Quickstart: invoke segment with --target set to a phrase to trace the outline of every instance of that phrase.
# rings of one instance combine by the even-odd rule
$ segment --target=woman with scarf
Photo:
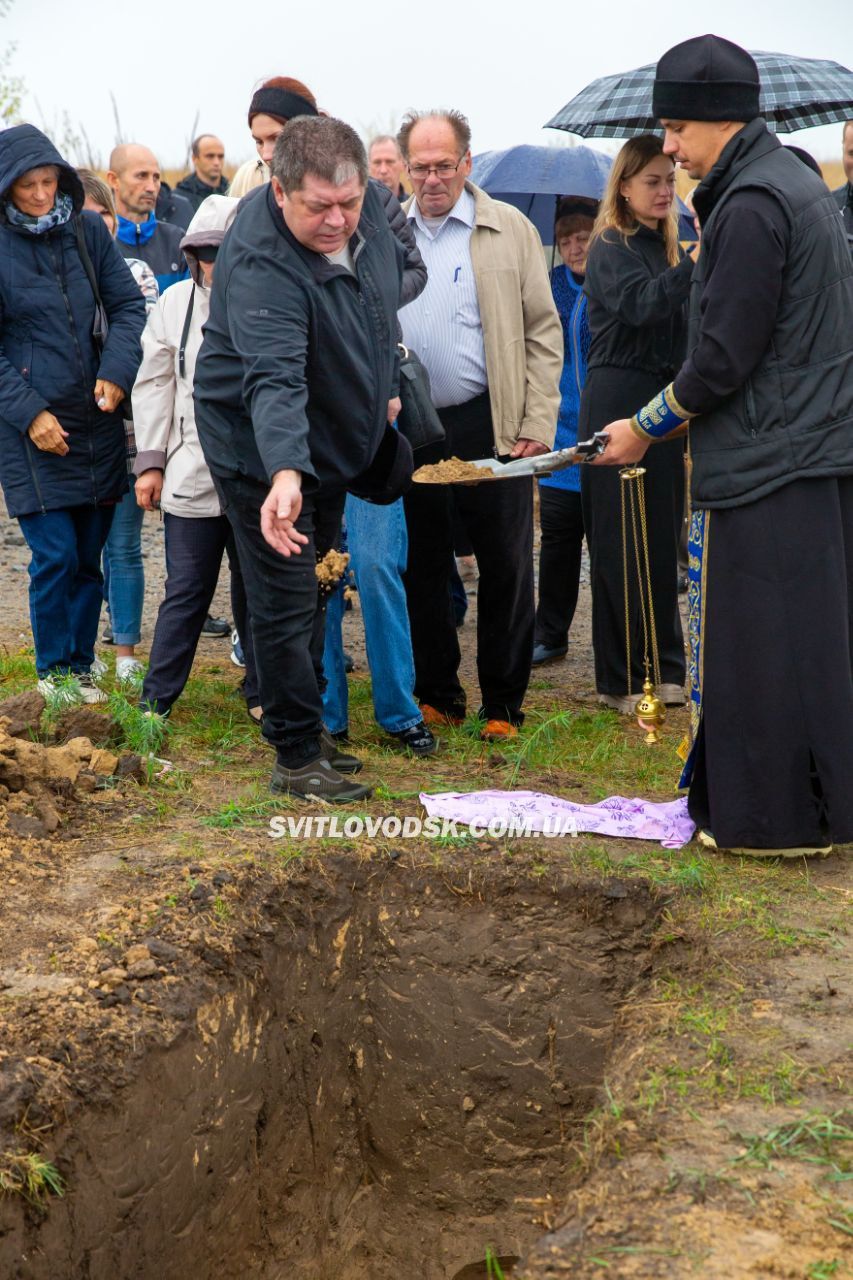
[[[145,302],[100,216],[83,211],[84,191],[79,177],[46,136],[33,126],[23,125],[0,132],[0,480],[9,514],[17,518],[31,552],[29,599],[40,691],[71,701],[98,702],[106,697],[93,682],[91,670],[102,599],[101,555],[116,506],[128,487],[122,403],[132,387],[141,356],[140,338],[145,321]]]

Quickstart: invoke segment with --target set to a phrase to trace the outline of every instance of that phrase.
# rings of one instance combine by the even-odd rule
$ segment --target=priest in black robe
[[[824,183],[771,133],[759,113],[759,76],[747,51],[712,35],[675,45],[657,64],[653,110],[666,132],[664,150],[700,181],[692,196],[702,229],[702,247],[691,286],[688,356],[672,383],[633,417],[607,426],[610,441],[599,464],[637,463],[654,442],[687,430],[691,473],[691,520],[688,665],[691,697],[691,749],[682,781],[689,789],[688,805],[705,845],[745,854],[792,857],[827,852],[834,843],[853,842],[853,269],[838,208]]]

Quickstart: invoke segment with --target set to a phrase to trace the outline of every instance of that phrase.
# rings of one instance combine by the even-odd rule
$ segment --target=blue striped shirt
[[[416,200],[412,201],[408,216],[420,251],[428,270],[427,286],[420,296],[398,312],[405,345],[417,353],[429,373],[433,403],[439,408],[468,402],[487,388],[486,362],[478,298],[471,260],[470,240],[475,221],[475,199],[469,191],[463,190],[456,204],[441,224],[431,229],[425,222]]]

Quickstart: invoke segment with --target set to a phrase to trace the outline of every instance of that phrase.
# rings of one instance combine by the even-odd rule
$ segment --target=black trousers
[[[293,768],[319,755],[319,737],[322,726],[323,657],[326,593],[318,591],[315,563],[339,542],[345,492],[319,498],[306,495],[295,527],[309,539],[299,555],[284,556],[268,545],[260,529],[260,509],[269,487],[246,477],[213,478],[233,531],[245,583],[261,703],[264,709],[263,735],[276,749],[280,762]]]
[[[227,550],[231,569],[231,603],[235,625],[242,636],[248,629],[245,613],[245,593],[229,524],[225,517],[183,517],[164,512],[166,574],[165,597],[159,607],[148,668],[141,692],[142,702],[161,713],[168,712],[183,690],[189,677],[202,629],[217,585],[223,555]],[[256,704],[257,683],[251,646],[244,646],[246,665],[244,695],[249,705]]]
[[[481,717],[522,723],[522,704],[529,680],[532,660],[534,608],[532,480],[520,479],[470,486],[413,486],[404,499],[409,539],[408,567],[405,578],[415,666],[415,695],[420,701],[452,715],[465,715],[467,699],[458,678],[460,653],[450,587],[454,553],[454,509],[476,557],[478,566],[477,668],[482,700]],[[494,438],[488,392],[464,404],[439,410],[447,438],[441,446],[419,452],[418,466],[452,456],[470,460],[494,454]]]
[[[578,601],[584,531],[581,495],[579,491],[539,484],[541,534],[539,564],[538,602],[535,621],[535,641],[549,648],[559,648],[568,645],[568,637]]]
[[[620,508],[621,481],[618,467],[582,467],[581,472],[583,515],[590,556],[592,599],[592,631],[597,692],[620,697],[628,693],[625,622],[624,569]],[[685,656],[678,598],[678,548],[684,512],[684,444],[680,439],[651,446],[643,459],[651,585],[662,683],[683,686],[685,678]],[[631,644],[631,693],[641,693],[644,674],[644,639],[634,544],[629,525],[627,534],[630,638]]]
[[[710,512],[704,553],[707,558],[703,612],[702,713],[688,811],[697,824],[710,830],[720,847],[783,848],[853,842],[853,478],[796,479],[770,495],[743,506]]]

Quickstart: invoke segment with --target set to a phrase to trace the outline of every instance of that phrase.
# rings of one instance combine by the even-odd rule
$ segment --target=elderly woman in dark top
[[[645,135],[629,140],[615,159],[593,232],[585,280],[591,338],[587,377],[581,400],[579,435],[585,439],[618,417],[627,417],[673,377],[683,358],[686,341],[686,303],[694,262],[681,251],[676,230],[674,165],[656,136]],[[634,546],[629,527],[624,548],[620,512],[620,478],[616,468],[582,468],[581,481],[584,524],[590,553],[593,605],[592,622],[596,686],[601,703],[628,714],[639,700],[644,676],[645,641]],[[678,547],[684,507],[684,445],[676,439],[650,452],[644,462],[651,584],[660,667],[659,695],[666,704],[679,705],[684,701],[685,656],[678,604]],[[627,557],[629,637],[626,637],[625,564]],[[628,639],[630,643],[630,672],[627,667]]]
[[[126,446],[121,406],[134,381],[141,354],[140,338],[145,321],[145,303],[99,215],[81,212],[85,195],[78,175],[37,128],[26,124],[0,132],[0,481],[9,514],[17,518],[31,552],[29,598],[40,691],[57,693],[56,678],[64,677],[57,694],[68,700],[100,701],[105,698],[90,676],[102,598],[100,560],[116,504],[127,489]]]

